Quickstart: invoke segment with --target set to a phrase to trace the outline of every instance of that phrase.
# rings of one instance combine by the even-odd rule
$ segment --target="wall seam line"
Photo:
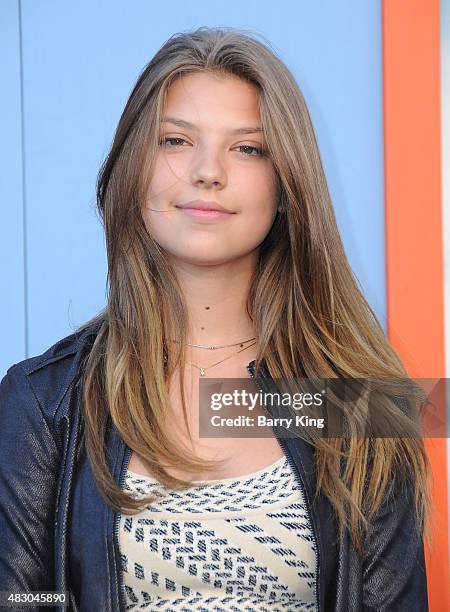
[[[24,106],[24,81],[23,58],[22,16],[22,1],[18,0],[19,48],[20,82],[20,114],[21,120],[22,178],[22,192],[23,246],[23,273],[24,285],[23,289],[24,293],[24,327],[25,349],[25,357],[29,358],[29,340],[28,317],[28,263],[27,240],[27,208],[26,185],[25,143],[25,129]]]

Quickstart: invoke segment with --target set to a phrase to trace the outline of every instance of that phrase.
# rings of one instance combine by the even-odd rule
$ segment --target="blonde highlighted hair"
[[[407,372],[358,286],[347,259],[341,241],[312,124],[305,100],[291,72],[270,48],[254,36],[236,29],[203,27],[191,32],[175,34],[162,46],[138,78],[119,121],[111,149],[100,170],[97,185],[97,201],[106,236],[108,267],[108,298],[106,308],[80,329],[96,324],[97,333],[83,365],[83,405],[87,451],[99,489],[109,505],[117,511],[137,512],[153,499],[134,500],[114,482],[105,452],[105,436],[110,418],[125,443],[142,457],[148,470],[165,485],[179,489],[190,485],[169,475],[163,466],[181,464],[189,471],[215,470],[217,461],[201,461],[171,436],[168,379],[178,366],[184,377],[187,316],[183,295],[164,252],[148,232],[141,213],[159,144],[159,131],[168,88],[175,79],[198,72],[237,76],[259,88],[259,107],[265,140],[278,177],[280,211],[262,245],[246,307],[255,327],[257,339],[256,377],[264,362],[272,377],[297,377],[407,379]],[[347,528],[357,549],[363,552],[364,531],[392,482],[402,479],[413,484],[418,529],[422,528],[430,506],[430,469],[421,436],[411,435],[403,437],[313,438],[317,489],[331,501],[342,530]],[[176,355],[167,350],[166,337],[176,337],[182,342]],[[404,383],[403,391],[413,397],[416,391]],[[186,419],[185,393],[180,389]]]

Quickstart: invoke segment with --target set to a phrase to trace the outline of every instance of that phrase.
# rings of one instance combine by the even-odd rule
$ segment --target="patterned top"
[[[285,455],[268,467],[240,477],[209,481],[205,486],[195,484],[185,491],[167,490],[157,480],[127,471],[124,489],[138,499],[156,491],[165,495],[137,515],[121,515],[119,541],[127,607],[127,611],[158,610],[179,612],[247,612],[316,611],[315,581],[316,551],[301,488],[287,459]]]

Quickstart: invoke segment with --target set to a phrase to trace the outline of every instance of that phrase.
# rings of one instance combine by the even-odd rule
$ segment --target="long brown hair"
[[[256,378],[264,362],[272,377],[332,377],[407,380],[407,372],[358,286],[347,259],[341,241],[310,116],[303,95],[289,70],[270,48],[254,36],[236,29],[202,27],[192,32],[175,34],[162,46],[138,78],[119,121],[111,149],[100,170],[97,185],[97,204],[105,230],[108,262],[108,301],[105,309],[79,329],[96,326],[95,340],[83,364],[83,405],[87,451],[99,489],[109,505],[117,511],[137,512],[155,498],[133,499],[114,482],[105,453],[105,437],[111,420],[126,444],[141,456],[148,470],[167,487],[184,488],[191,483],[171,477],[163,467],[182,464],[189,471],[209,471],[217,468],[217,461],[201,461],[172,437],[167,381],[178,365],[183,381],[187,335],[187,316],[182,291],[163,251],[145,227],[141,213],[159,144],[159,131],[168,88],[175,78],[201,71],[237,76],[258,87],[260,112],[265,138],[278,178],[281,210],[263,244],[246,305],[255,326],[257,341]],[[332,502],[341,530],[348,528],[355,546],[362,552],[363,533],[393,482],[408,481],[413,485],[418,529],[423,526],[430,508],[430,468],[421,437],[312,438],[317,476],[316,496],[320,491]],[[175,355],[167,351],[166,337],[176,337],[181,341]],[[185,390],[180,389],[186,423]],[[399,416],[392,405],[391,419]],[[405,383],[402,390],[415,394]]]

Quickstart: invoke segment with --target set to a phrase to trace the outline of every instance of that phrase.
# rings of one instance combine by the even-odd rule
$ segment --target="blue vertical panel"
[[[255,1],[218,3],[201,0],[187,4],[180,0],[164,3],[133,0],[126,3],[118,0],[63,2],[52,0],[23,0],[24,84],[28,250],[30,353],[38,352],[95,313],[104,304],[106,271],[102,231],[94,212],[94,193],[96,172],[112,138],[115,125],[138,73],[171,34],[204,25],[244,28],[262,34],[292,70],[304,92],[314,122],[339,226],[351,264],[370,303],[384,324],[385,316],[385,292],[381,52],[381,20],[379,3],[352,1],[340,3],[330,0],[319,3],[281,0],[274,4]]]
[[[0,265],[2,286],[0,304],[0,379],[8,367],[26,356],[26,309],[24,255],[24,204],[22,188],[22,170],[21,89],[20,26],[18,0],[4,0],[0,6],[0,47],[2,92],[0,98],[0,114],[2,141],[0,149],[0,208],[1,212],[0,233]]]

